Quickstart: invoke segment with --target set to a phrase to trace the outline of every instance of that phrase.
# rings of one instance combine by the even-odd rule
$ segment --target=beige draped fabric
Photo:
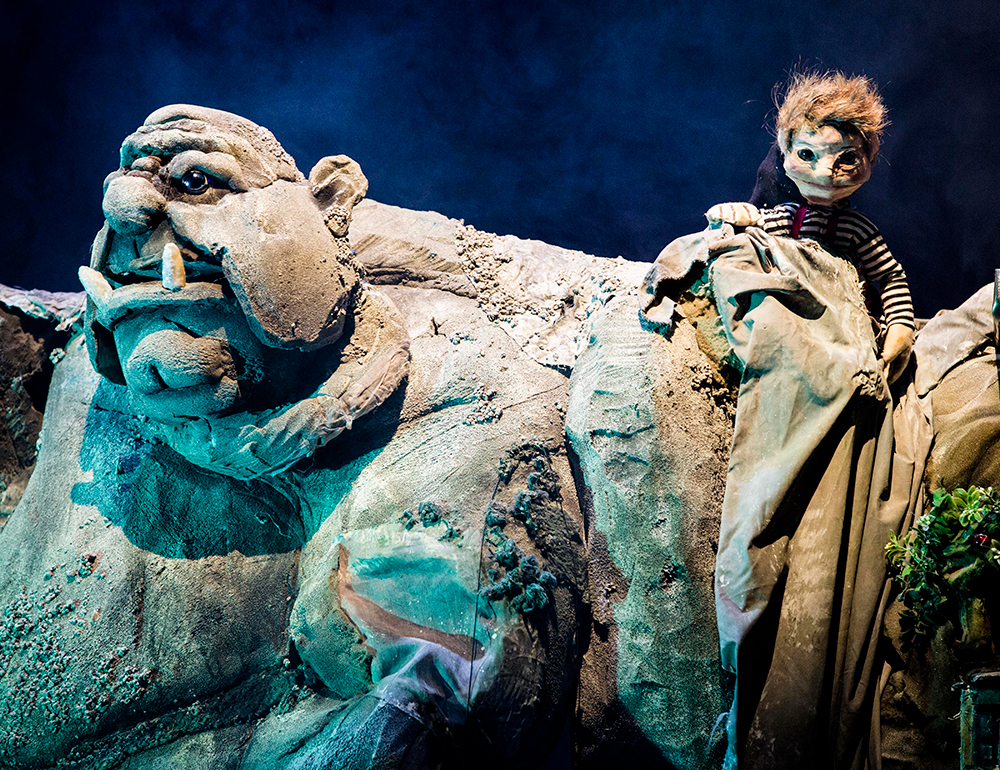
[[[702,260],[729,345],[743,366],[716,564],[717,613],[723,666],[737,674],[735,703],[729,714],[727,767],[755,769],[850,768],[868,733],[877,680],[876,647],[886,595],[884,544],[900,523],[900,516],[881,506],[892,472],[893,446],[891,401],[853,265],[814,242],[771,237],[751,227],[745,234],[709,233],[684,238],[660,255],[659,274],[669,280],[698,269]]]

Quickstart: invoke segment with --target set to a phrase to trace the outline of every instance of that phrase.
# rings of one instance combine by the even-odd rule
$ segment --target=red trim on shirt
[[[805,204],[800,204],[795,214],[790,234],[792,239],[798,239],[800,230],[806,213],[807,207]]]

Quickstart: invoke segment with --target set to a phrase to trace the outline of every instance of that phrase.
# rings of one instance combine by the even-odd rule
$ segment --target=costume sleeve
[[[865,222],[870,225],[871,232],[858,242],[857,258],[867,277],[880,282],[881,288],[880,296],[885,316],[885,323],[887,327],[897,323],[915,329],[912,301],[905,272],[890,252],[878,230],[865,217]]]
[[[790,237],[793,217],[794,204],[791,210],[786,206],[780,205],[774,208],[766,209],[762,211],[763,222],[762,227],[767,233],[776,236]]]

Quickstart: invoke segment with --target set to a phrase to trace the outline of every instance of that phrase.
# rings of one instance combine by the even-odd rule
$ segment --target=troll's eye
[[[797,151],[797,155],[801,160],[809,162],[815,159],[815,153],[810,149],[806,148],[802,148]]]
[[[182,190],[187,193],[196,195],[204,193],[211,185],[211,178],[199,169],[190,169],[179,179],[179,184]]]

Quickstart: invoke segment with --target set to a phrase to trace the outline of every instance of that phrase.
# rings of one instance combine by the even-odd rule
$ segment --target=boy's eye
[[[852,166],[857,165],[860,161],[860,156],[855,150],[849,150],[839,156],[838,161],[842,166]]]
[[[806,161],[811,161],[815,159],[815,154],[812,150],[805,148],[797,150],[797,155],[801,160]]]

